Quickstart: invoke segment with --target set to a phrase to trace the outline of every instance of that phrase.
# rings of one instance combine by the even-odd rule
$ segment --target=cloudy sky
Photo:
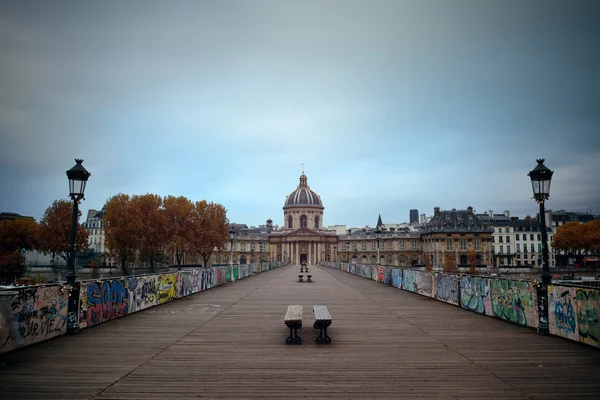
[[[600,212],[600,7],[599,1],[502,0],[328,1],[79,1],[12,1],[0,3],[0,210],[40,217],[53,200],[69,196],[65,172],[80,157],[91,174],[82,209],[99,208],[115,193],[177,195],[223,203],[232,222],[259,225],[269,218],[282,225],[284,199],[297,185],[303,162],[310,187],[320,194],[325,206],[324,224],[374,225],[380,212],[385,222],[406,222],[411,207],[430,215],[435,205],[444,209],[473,207],[479,212],[509,210],[520,216],[537,213],[527,174],[541,157],[555,171],[548,208]]]

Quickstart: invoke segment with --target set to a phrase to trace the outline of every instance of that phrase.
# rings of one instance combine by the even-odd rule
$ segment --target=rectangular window
[[[460,250],[466,250],[466,239],[461,238],[460,241]]]
[[[534,234],[530,234],[530,240],[533,241],[534,239]]]
[[[508,244],[507,247],[507,254],[511,254],[511,248]]]
[[[400,250],[403,251],[405,250],[405,242],[404,240],[400,240]]]
[[[480,239],[475,239],[475,248],[476,250],[480,250]]]
[[[496,246],[492,245],[492,253],[495,254],[495,247]]]
[[[367,250],[367,244],[364,240],[362,243],[362,250],[365,251]]]
[[[417,250],[417,242],[418,241],[414,240],[412,242],[412,250]]]
[[[376,241],[373,241],[371,244],[371,250],[374,251],[376,250]]]
[[[534,253],[535,252],[534,245],[535,244],[531,244],[530,247],[531,252]]]
[[[503,243],[503,237],[501,236],[499,236],[499,242],[502,243]]]
[[[506,243],[510,243],[510,236],[506,236]]]
[[[538,241],[541,240],[541,234],[537,234],[537,239]]]
[[[516,252],[519,253],[520,253],[520,244],[517,244],[516,247]]]
[[[500,254],[504,254],[504,252],[503,249],[504,251],[502,244],[500,247]]]
[[[541,254],[542,248],[541,243],[538,243],[538,252],[540,252]]]
[[[240,242],[241,251],[245,251],[246,249],[246,243],[244,242]]]
[[[352,242],[352,251],[356,251],[357,249],[356,242]]]
[[[452,250],[452,239],[446,239],[447,248],[445,249],[449,250]]]
[[[516,240],[519,241],[520,239],[520,235],[518,234],[516,234]]]

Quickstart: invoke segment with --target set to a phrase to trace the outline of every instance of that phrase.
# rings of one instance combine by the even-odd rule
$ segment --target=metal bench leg
[[[319,330],[319,335],[316,339],[316,343],[319,344],[329,344],[331,343],[331,339],[327,334],[327,327],[332,323],[328,322],[320,323],[319,322],[315,322],[314,327]]]
[[[290,330],[290,334],[286,339],[286,344],[301,344],[301,339],[299,335],[297,330],[301,327],[301,324],[287,324]]]

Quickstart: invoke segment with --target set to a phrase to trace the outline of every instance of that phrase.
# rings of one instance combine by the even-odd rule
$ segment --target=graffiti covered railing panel
[[[600,330],[598,324],[598,316],[600,313],[600,290],[567,286],[554,285],[549,287],[549,296],[550,300],[549,309],[549,317],[550,333],[556,335],[597,347],[600,347],[599,339],[600,335]]]
[[[538,288],[535,282],[468,275],[464,275],[396,268],[391,268],[388,275],[387,267],[345,263],[324,263],[324,265],[391,285],[400,289],[436,299],[476,313],[501,319],[522,326],[537,328],[539,323]],[[600,290],[591,288],[555,285],[549,287],[549,313],[550,333],[593,346],[600,347],[600,328],[598,324],[598,316],[600,312]]]
[[[169,273],[131,277],[124,277],[77,282],[79,295],[78,320],[80,329],[90,327],[158,305],[230,282],[251,276],[256,272],[260,272],[260,266],[250,265],[204,268],[196,268]],[[54,285],[22,288],[9,292],[0,292],[0,353],[2,353],[65,334],[67,326],[69,293],[68,286]],[[263,267],[267,270],[286,265],[282,263],[264,263]]]
[[[17,289],[8,294],[0,296],[0,353],[46,340],[66,333],[68,308],[68,291],[59,285],[42,287],[33,287]]]

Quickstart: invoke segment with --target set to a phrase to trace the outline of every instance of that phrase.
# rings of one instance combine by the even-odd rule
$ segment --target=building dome
[[[323,209],[323,206],[319,195],[315,192],[311,190],[307,183],[307,177],[303,172],[300,178],[300,182],[296,190],[295,190],[288,195],[285,202],[284,207],[301,206],[303,207],[308,206],[316,206]]]

